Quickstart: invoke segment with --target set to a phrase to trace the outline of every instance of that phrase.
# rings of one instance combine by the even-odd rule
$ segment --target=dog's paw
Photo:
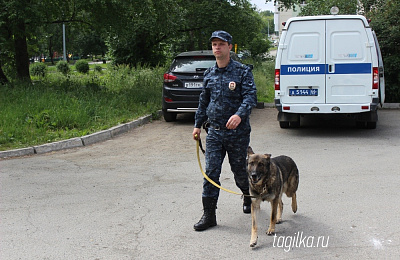
[[[257,244],[258,236],[256,236],[252,235],[250,242],[250,247],[255,247]]]
[[[270,228],[269,228],[266,233],[266,234],[270,236],[275,234],[275,230]]]
[[[250,247],[255,247],[257,245],[257,241],[253,241],[255,242],[250,242]]]
[[[282,222],[282,218],[278,219],[277,218],[276,224],[281,224]]]

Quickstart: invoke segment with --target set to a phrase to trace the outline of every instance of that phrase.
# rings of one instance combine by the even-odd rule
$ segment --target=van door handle
[[[328,69],[328,73],[334,73],[335,72],[335,68],[334,64],[329,64]]]

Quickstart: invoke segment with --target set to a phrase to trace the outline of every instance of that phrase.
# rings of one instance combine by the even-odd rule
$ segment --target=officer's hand
[[[199,140],[200,138],[201,129],[199,128],[194,128],[192,135],[193,135],[193,139],[195,140]]]
[[[228,121],[226,125],[226,128],[231,129],[236,129],[237,127],[241,122],[241,118],[238,115],[234,114],[236,115],[232,115]]]

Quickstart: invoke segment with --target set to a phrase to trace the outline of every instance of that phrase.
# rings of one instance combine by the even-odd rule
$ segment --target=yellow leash
[[[206,174],[203,170],[201,163],[199,152],[199,146],[200,139],[196,139],[196,147],[197,157],[200,169],[205,179],[206,179],[212,184],[220,189],[230,193],[236,194],[237,195],[248,196],[250,195],[246,195],[232,191],[233,190],[226,189],[222,187],[216,183],[206,175]]]

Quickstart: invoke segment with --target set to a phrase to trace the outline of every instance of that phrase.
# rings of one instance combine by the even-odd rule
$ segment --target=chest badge
[[[233,81],[229,83],[229,89],[232,91],[234,91],[236,87],[236,83]]]

